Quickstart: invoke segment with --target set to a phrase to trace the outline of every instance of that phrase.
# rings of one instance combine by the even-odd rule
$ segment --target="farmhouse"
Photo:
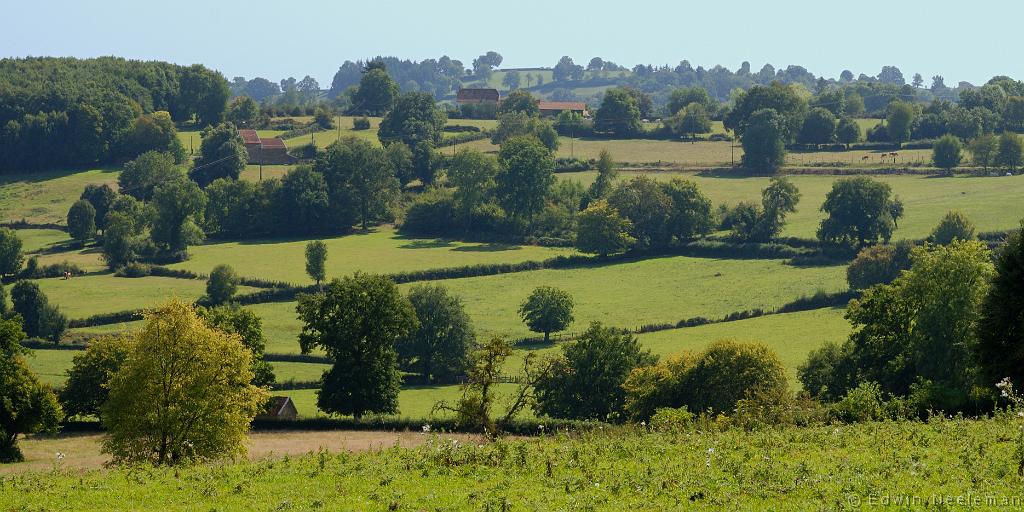
[[[540,101],[539,104],[540,115],[547,117],[554,117],[565,111],[575,112],[585,117],[589,117],[586,103],[579,102]]]
[[[488,103],[497,105],[500,100],[500,94],[497,89],[489,88],[463,88],[458,90],[456,100],[458,104],[477,104]]]
[[[256,130],[246,129],[242,129],[238,131],[242,138],[248,154],[248,164],[264,164],[285,165],[295,163],[296,159],[287,153],[287,147],[283,140],[277,137],[265,139],[260,138]]]
[[[292,400],[286,396],[273,396],[269,405],[264,412],[256,416],[256,420],[293,420],[297,418],[297,410]]]

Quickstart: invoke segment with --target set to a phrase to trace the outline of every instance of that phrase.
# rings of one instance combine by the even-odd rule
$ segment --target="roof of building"
[[[464,88],[457,91],[457,100],[472,101],[481,101],[485,100],[494,101],[498,101],[500,97],[500,94],[497,89],[489,88],[478,88],[470,89]]]
[[[564,110],[579,111],[586,110],[586,103],[580,102],[569,102],[547,101],[539,101],[539,110]]]
[[[294,405],[289,397],[285,396],[275,396],[271,398],[271,402],[266,411],[266,415],[271,416],[280,416],[290,404],[294,410]]]
[[[286,145],[282,139],[278,137],[274,137],[276,138],[262,139],[261,149],[287,149]]]
[[[260,144],[260,138],[256,130],[248,129],[239,129],[238,132],[242,138],[245,144]]]

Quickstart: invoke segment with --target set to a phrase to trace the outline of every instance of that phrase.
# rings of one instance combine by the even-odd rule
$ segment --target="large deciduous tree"
[[[304,323],[299,339],[302,352],[307,353],[314,348],[322,348],[334,361],[334,366],[323,375],[317,401],[318,407],[327,413],[350,414],[358,418],[368,413],[393,413],[397,411],[400,380],[397,364],[396,342],[417,328],[416,313],[406,297],[402,296],[393,282],[386,277],[356,273],[353,277],[332,280],[321,293],[300,297],[297,308],[298,317]]]
[[[155,213],[151,234],[151,238],[158,248],[166,253],[180,253],[185,251],[189,245],[201,241],[204,235],[200,227],[207,199],[203,192],[195,182],[184,180],[174,180],[161,184],[155,188],[152,201]]]
[[[369,223],[379,220],[387,215],[389,207],[398,196],[400,185],[385,151],[365,140],[352,137],[347,137],[334,142],[323,152],[318,154],[314,169],[323,175],[327,185],[331,213],[342,226],[350,226],[354,220],[360,223],[364,231],[368,229]]]
[[[418,372],[426,382],[445,382],[464,374],[468,364],[469,354],[475,339],[473,327],[460,299],[448,293],[447,289],[440,285],[420,284],[409,290],[408,298],[415,312],[419,326],[397,342],[397,348],[400,367],[404,370]]]
[[[22,251],[22,241],[14,230],[6,227],[0,227],[0,275],[10,275],[15,274],[20,271],[24,259]]]
[[[577,215],[576,248],[582,252],[598,254],[604,256],[622,252],[628,250],[636,240],[629,234],[631,223],[621,217],[616,209],[608,204],[606,200],[598,199]]]
[[[897,208],[898,199],[891,199],[891,187],[886,183],[877,181],[864,176],[836,180],[820,210],[828,215],[821,223],[817,234],[820,241],[832,246],[855,250],[874,243],[880,239],[887,242],[891,237],[902,208]]]
[[[1011,234],[1003,247],[998,250],[995,265],[996,274],[981,307],[978,322],[978,342],[975,349],[982,385],[992,386],[1001,379],[1008,378],[1018,386],[1024,383],[1024,227]]]
[[[594,117],[594,130],[600,132],[622,138],[633,136],[641,131],[641,118],[640,111],[635,98],[628,90],[621,88],[614,88],[606,91],[600,107]]]
[[[326,278],[326,261],[328,253],[327,246],[323,241],[318,240],[307,243],[305,248],[306,272],[316,283],[319,288],[321,284]]]
[[[753,113],[743,126],[741,141],[744,152],[742,159],[743,166],[761,172],[773,172],[783,165],[785,160],[786,122],[785,118],[772,109],[761,109]]]
[[[191,305],[173,300],[147,313],[145,326],[132,337],[127,359],[109,382],[109,398],[100,411],[109,434],[103,443],[103,451],[111,455],[115,463],[133,463],[172,464],[244,454],[246,434],[255,415],[266,403],[269,397],[266,391],[253,385],[252,354],[243,344],[240,337],[207,326]]]
[[[501,206],[512,216],[523,220],[532,225],[534,216],[543,208],[546,199],[555,180],[554,172],[555,162],[551,153],[537,138],[526,136],[509,138],[502,146],[498,156],[500,170],[496,177],[496,195]]]
[[[399,94],[399,86],[388,74],[382,63],[371,62],[361,77],[359,85],[352,97],[352,113],[376,116],[380,116],[391,110]]]
[[[214,128],[202,131],[201,156],[195,161],[195,165],[189,173],[191,178],[204,188],[218,178],[224,178],[237,179],[248,161],[248,155],[243,141],[234,125],[229,123],[223,123]]]

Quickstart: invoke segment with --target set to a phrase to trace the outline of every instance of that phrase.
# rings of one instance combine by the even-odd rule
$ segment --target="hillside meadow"
[[[65,223],[68,210],[74,202],[78,200],[84,187],[89,184],[109,184],[115,187],[119,171],[112,169],[95,169],[83,171],[51,171],[17,174],[0,175],[0,222],[13,222],[24,220],[30,223]]]
[[[416,238],[398,234],[392,227],[382,226],[367,232],[356,231],[348,235],[323,238],[329,250],[326,265],[328,278],[351,274],[357,271],[376,273],[390,273],[479,264],[537,261],[576,253],[573,249],[510,244],[466,242],[446,239]],[[305,271],[305,247],[310,239],[271,239],[228,242],[213,241],[189,248],[190,259],[168,266],[206,274],[217,264],[225,263],[233,266],[240,275],[303,284],[313,283]]]
[[[974,177],[970,176],[940,177],[916,175],[877,175],[870,178],[889,184],[894,195],[899,196],[905,207],[904,218],[900,218],[894,239],[920,239],[926,237],[948,211],[959,210],[965,213],[981,232],[1012,229],[1019,226],[1024,214],[1024,176]],[[667,172],[621,171],[618,178],[623,181],[639,175],[662,181],[679,178],[695,181],[715,205],[722,204],[734,205],[742,201],[760,202],[761,192],[769,183],[770,177],[732,176],[728,174]],[[819,210],[838,175],[797,174],[787,176],[802,193],[797,212],[787,217],[783,235],[812,238],[825,214]],[[560,179],[576,181],[588,186],[596,176],[596,171],[559,174]]]
[[[299,443],[309,449],[309,455],[259,458],[265,451],[254,454],[257,460],[197,465],[183,468],[61,469],[60,465],[0,478],[0,501],[11,510],[186,510],[267,508],[285,510],[728,510],[855,510],[881,506],[900,509],[937,508],[1019,509],[1024,505],[1017,468],[1021,464],[1016,441],[1019,422],[1005,418],[979,420],[936,418],[926,422],[893,422],[770,428],[752,431],[704,429],[658,432],[639,427],[613,427],[586,433],[548,435],[530,439],[500,439],[494,442],[420,433],[417,441],[392,441],[395,446],[356,452],[338,451],[338,441],[325,439],[322,444],[336,449],[315,452],[316,441]],[[89,448],[89,438],[79,439],[75,446]]]

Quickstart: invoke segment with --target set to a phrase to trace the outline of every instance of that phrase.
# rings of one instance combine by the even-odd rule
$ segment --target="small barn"
[[[246,129],[241,129],[237,131],[243,140],[248,156],[248,164],[286,165],[295,163],[296,159],[287,153],[288,148],[283,140],[277,137],[264,139],[260,137],[256,130]]]
[[[456,100],[457,104],[477,104],[488,103],[497,105],[500,100],[500,94],[497,89],[489,88],[463,88],[458,90]]]
[[[256,420],[293,420],[297,418],[298,414],[293,401],[288,396],[276,396],[271,397],[270,404],[264,412],[256,416]]]
[[[584,117],[589,117],[586,103],[582,102],[569,102],[547,101],[540,101],[538,106],[540,111],[540,115],[546,117],[555,117],[565,110],[579,114]]]

